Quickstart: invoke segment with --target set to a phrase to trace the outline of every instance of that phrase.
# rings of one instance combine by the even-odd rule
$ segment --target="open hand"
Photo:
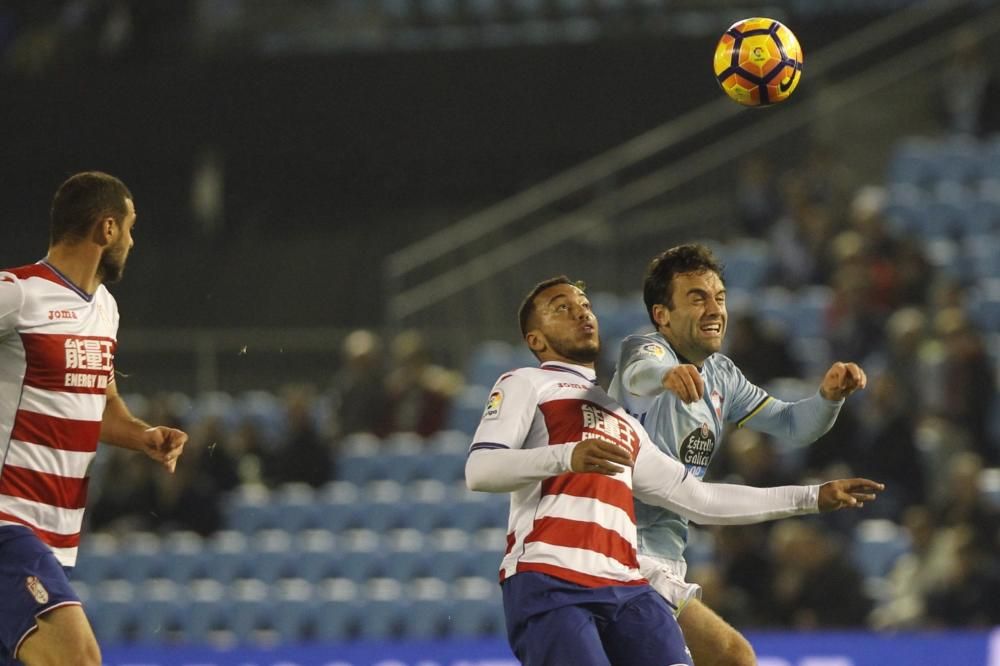
[[[866,501],[875,501],[878,492],[884,490],[884,484],[862,478],[851,478],[831,481],[820,485],[818,507],[820,512],[826,512],[838,510],[844,508],[861,508]]]
[[[585,439],[576,445],[571,455],[571,471],[582,473],[595,473],[607,475],[614,475],[623,472],[625,467],[633,467],[633,461],[628,452],[620,446],[598,439]]]

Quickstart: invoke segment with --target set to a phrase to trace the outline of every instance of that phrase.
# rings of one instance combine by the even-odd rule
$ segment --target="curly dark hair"
[[[724,267],[708,247],[698,244],[686,244],[673,247],[657,255],[648,266],[645,275],[643,293],[644,301],[650,321],[657,327],[653,314],[653,305],[664,305],[671,311],[674,307],[672,296],[672,283],[676,275],[709,271],[716,273],[724,283]]]
[[[50,244],[54,245],[64,241],[72,242],[84,238],[94,223],[103,217],[112,216],[120,226],[128,211],[125,200],[133,198],[131,193],[120,179],[97,170],[75,174],[62,183],[53,197],[50,214]]]

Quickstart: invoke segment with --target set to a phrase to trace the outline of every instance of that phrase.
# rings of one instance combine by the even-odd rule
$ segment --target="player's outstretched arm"
[[[102,420],[100,438],[102,442],[118,447],[141,451],[158,462],[172,474],[188,438],[187,434],[180,430],[163,426],[152,426],[132,415],[113,382],[108,385],[106,404]]]
[[[505,446],[484,444],[474,444],[466,462],[465,474],[467,487],[471,490],[496,493],[513,492],[528,484],[569,472],[615,475],[632,466],[632,459],[621,447],[598,439],[587,439],[580,442],[527,449],[512,449]]]

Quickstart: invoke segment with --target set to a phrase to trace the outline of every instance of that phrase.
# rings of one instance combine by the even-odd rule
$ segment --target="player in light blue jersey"
[[[645,274],[644,301],[656,333],[630,336],[624,340],[609,393],[642,423],[657,447],[685,464],[691,474],[702,478],[717,450],[725,423],[733,423],[802,443],[810,443],[830,430],[846,397],[866,385],[866,375],[855,363],[834,363],[825,375],[816,394],[791,404],[774,398],[747,380],[737,366],[720,352],[727,325],[726,298],[722,267],[707,247],[691,244],[672,248],[654,258]],[[757,663],[752,647],[742,635],[699,600],[700,587],[685,581],[686,565],[683,556],[688,534],[687,520],[667,510],[635,502],[641,572],[678,610],[680,623],[697,666],[752,666]]]

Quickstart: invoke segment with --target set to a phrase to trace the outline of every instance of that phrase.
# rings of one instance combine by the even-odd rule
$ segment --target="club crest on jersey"
[[[39,579],[35,576],[28,576],[26,579],[26,588],[36,601],[39,604],[46,604],[49,600],[49,594]]]
[[[686,436],[679,446],[679,460],[689,469],[692,474],[698,478],[704,477],[708,465],[712,457],[716,443],[715,434],[707,423],[703,423]]]
[[[665,350],[662,346],[652,343],[648,343],[644,345],[641,350],[652,355],[659,359],[663,358],[665,354]]]
[[[503,392],[500,390],[495,390],[490,395],[487,401],[483,416],[483,419],[494,419],[498,418],[503,400]]]
[[[724,398],[718,391],[713,389],[710,395],[710,399],[715,411],[718,418],[722,420],[722,409]]]

